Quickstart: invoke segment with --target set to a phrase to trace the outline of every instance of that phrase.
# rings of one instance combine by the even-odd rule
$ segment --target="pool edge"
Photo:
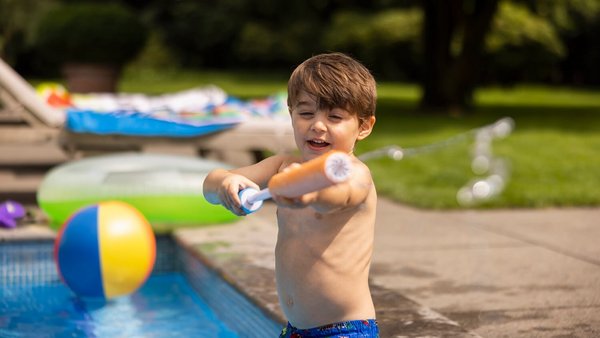
[[[224,281],[241,294],[262,312],[266,316],[276,322],[281,324],[283,329],[287,321],[279,309],[279,305],[270,304],[254,294],[248,289],[248,284],[241,281],[231,273],[229,273],[227,268],[220,265],[213,260],[201,250],[194,248],[194,244],[175,234],[171,234],[172,239],[183,249],[204,265],[207,268],[211,270],[219,276]],[[275,282],[273,277],[273,287]]]

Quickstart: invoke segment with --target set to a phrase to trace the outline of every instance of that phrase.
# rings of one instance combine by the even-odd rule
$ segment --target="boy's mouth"
[[[324,148],[330,145],[331,144],[322,140],[318,140],[314,139],[316,140],[308,140],[307,142],[311,147],[319,149],[322,148]]]

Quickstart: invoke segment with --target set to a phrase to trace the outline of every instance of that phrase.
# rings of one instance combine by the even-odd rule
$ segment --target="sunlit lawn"
[[[502,194],[493,199],[477,205],[484,207],[531,207],[600,205],[600,91],[534,86],[518,86],[514,88],[486,88],[476,92],[477,109],[473,113],[455,117],[435,115],[423,115],[415,112],[420,92],[418,86],[398,83],[380,83],[376,129],[371,136],[357,146],[357,154],[391,145],[413,150],[417,153],[398,162],[388,158],[373,159],[368,162],[373,174],[380,194],[411,205],[428,208],[453,208],[460,207],[456,200],[456,193],[464,184],[477,177],[470,169],[473,138],[466,138],[431,152],[426,151],[428,145],[437,144],[466,131],[486,125],[506,116],[512,117],[517,125],[515,131],[506,138],[494,141],[492,153],[510,162],[510,178]],[[232,95],[244,98],[261,97],[285,90],[287,74],[263,74],[236,72],[138,72],[128,72],[120,87],[124,91],[157,94],[210,84],[217,85]]]

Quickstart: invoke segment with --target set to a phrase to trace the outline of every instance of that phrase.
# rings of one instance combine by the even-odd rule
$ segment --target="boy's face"
[[[319,156],[331,150],[338,150],[347,153],[352,153],[354,148],[355,142],[363,139],[369,135],[375,121],[375,116],[360,125],[357,115],[342,108],[324,109],[319,109],[316,98],[303,91],[299,94],[298,99],[290,109],[296,144],[300,151],[304,160],[309,160]]]

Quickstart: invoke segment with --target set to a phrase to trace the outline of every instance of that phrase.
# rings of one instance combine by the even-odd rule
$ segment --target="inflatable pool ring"
[[[202,192],[202,184],[209,171],[213,169],[227,167],[225,164],[210,160],[172,155],[129,153],[123,153],[86,158],[61,165],[53,169],[44,177],[37,194],[38,205],[49,216],[51,228],[57,229],[69,216],[82,207],[107,200],[119,200],[130,204],[143,213],[156,231],[168,231],[173,226],[211,224],[231,222],[240,219],[223,208],[209,203],[204,198]]]
[[[112,298],[129,294],[135,291],[146,281],[154,266],[156,254],[156,243],[153,231],[145,217],[135,208],[125,203],[116,201],[109,201],[86,207],[76,212],[61,228],[55,241],[54,256],[61,278],[73,292],[82,297],[105,298]]]

